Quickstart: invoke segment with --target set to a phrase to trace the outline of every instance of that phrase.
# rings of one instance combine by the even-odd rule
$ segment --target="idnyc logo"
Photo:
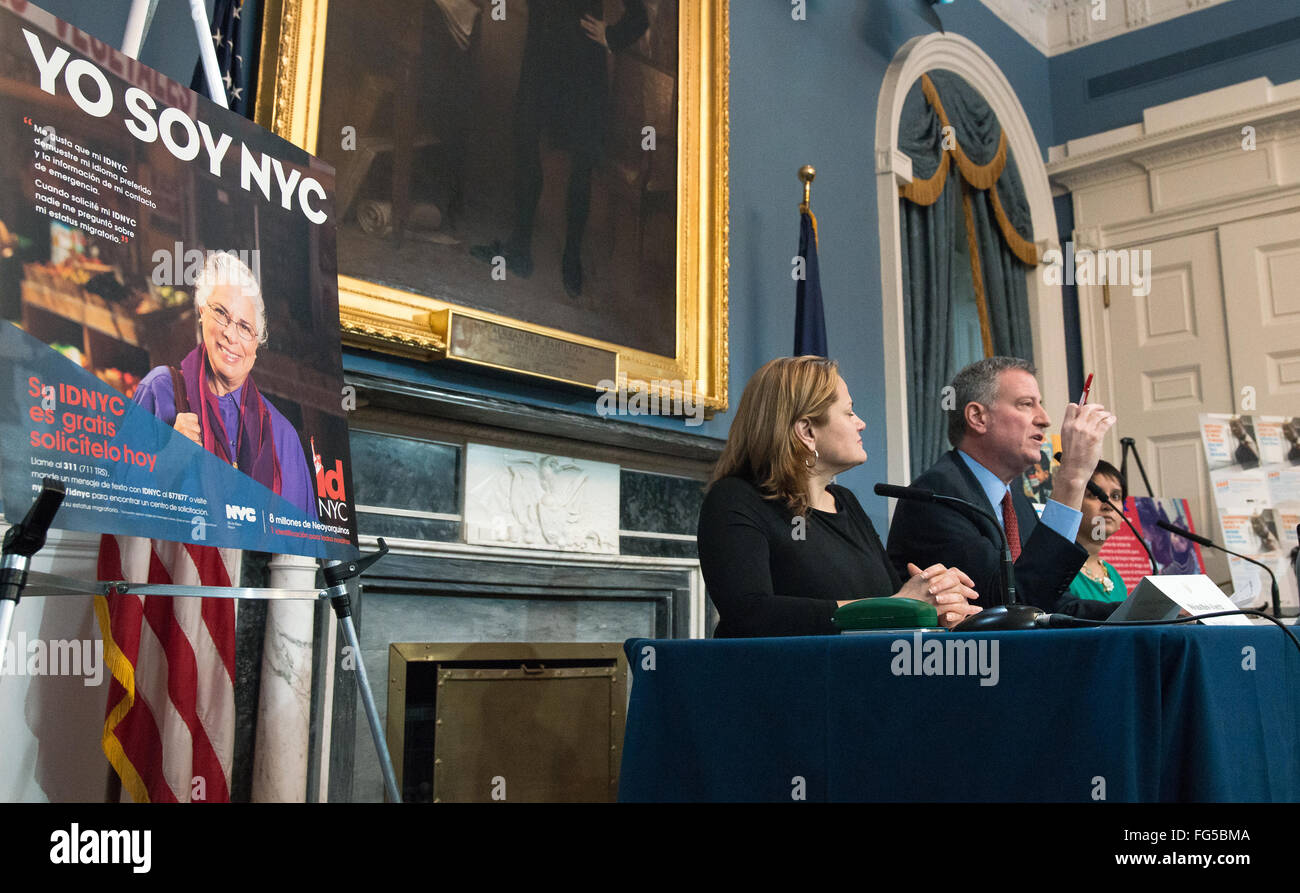
[[[257,522],[257,514],[255,509],[251,507],[226,504],[225,508],[227,520],[231,520],[243,522]]]
[[[327,470],[324,465],[324,461],[315,446],[314,437],[310,440],[315,471],[318,515],[322,522],[330,521],[341,522],[348,521],[347,499],[344,481],[344,472],[342,460],[336,459],[333,468]]]
[[[605,378],[596,384],[603,393],[596,400],[596,412],[603,417],[611,415],[646,415],[685,416],[685,426],[692,427],[700,425],[704,419],[704,406],[701,393],[705,384],[701,381],[665,380],[628,380],[626,373],[619,373],[617,382]]]

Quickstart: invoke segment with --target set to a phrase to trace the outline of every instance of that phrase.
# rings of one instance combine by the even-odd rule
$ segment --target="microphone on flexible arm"
[[[26,583],[27,573],[31,558],[44,546],[48,530],[65,495],[65,487],[59,479],[46,477],[43,481],[40,492],[23,519],[6,532],[0,552],[3,556],[0,566],[0,600],[17,602]]]
[[[1279,587],[1275,574],[1266,564],[1242,554],[1226,548],[1203,536],[1194,533],[1172,524],[1164,519],[1156,522],[1158,527],[1200,545],[1219,550],[1242,559],[1263,568],[1268,574],[1271,580],[1272,603],[1274,616],[1281,616]]]
[[[45,477],[38,496],[22,520],[8,530],[0,547],[0,653],[6,647],[17,605],[27,582],[31,558],[44,547],[48,530],[64,498],[65,488],[62,482],[55,478]]]
[[[1151,550],[1134,525],[1121,508],[1114,505],[1102,489],[1090,477],[1086,484],[1087,491],[1104,504],[1110,507],[1125,523],[1130,529],[1148,556],[1152,569],[1152,574],[1159,575],[1159,566]],[[1053,458],[1059,463],[1062,457],[1062,452],[1057,452]]]
[[[937,503],[967,515],[977,515],[990,521],[999,532],[1002,542],[1001,578],[1004,592],[1003,605],[990,608],[968,618],[952,629],[956,631],[1013,630],[1038,628],[1037,620],[1043,613],[1039,608],[1018,603],[1014,574],[1014,566],[1004,528],[991,511],[961,498],[938,494],[926,489],[877,483],[873,489],[877,495],[905,500]]]

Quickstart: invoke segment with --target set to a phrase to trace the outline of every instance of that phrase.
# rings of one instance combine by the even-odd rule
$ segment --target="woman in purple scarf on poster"
[[[252,271],[232,253],[211,253],[195,286],[195,306],[199,316],[199,344],[183,359],[180,368],[156,366],[140,382],[133,399],[182,434],[291,502],[313,520],[317,519],[313,482],[298,433],[290,422],[261,394],[250,376],[258,346],[268,343],[265,309],[260,287]]]

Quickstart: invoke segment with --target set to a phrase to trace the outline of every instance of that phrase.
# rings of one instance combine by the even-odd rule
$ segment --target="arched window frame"
[[[981,93],[998,117],[1018,166],[1032,216],[1033,236],[1041,257],[1048,248],[1059,248],[1051,188],[1039,146],[1016,92],[994,61],[973,42],[957,34],[933,34],[912,39],[900,48],[885,73],[877,107],[876,163],[882,299],[882,348],[887,399],[885,416],[889,480],[908,483],[923,470],[909,468],[905,318],[903,308],[900,218],[898,186],[911,181],[911,160],[896,147],[904,98],[921,75],[935,68],[952,71]],[[1056,428],[1069,396],[1061,286],[1046,283],[1040,269],[1026,271],[1029,310],[1041,391]]]

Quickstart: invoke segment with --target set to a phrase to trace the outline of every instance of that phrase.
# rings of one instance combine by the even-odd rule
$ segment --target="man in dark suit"
[[[470,247],[471,255],[490,264],[501,255],[509,271],[524,278],[531,276],[534,221],[543,187],[541,135],[548,132],[555,147],[568,152],[570,161],[566,199],[566,240],[561,262],[563,287],[572,298],[582,293],[581,249],[589,211],[592,175],[600,156],[610,109],[607,55],[628,49],[644,35],[650,24],[644,0],[622,0],[623,14],[615,24],[605,25],[603,0],[530,0],[524,49],[514,107],[513,125],[515,225],[508,239]]]
[[[1041,522],[1020,486],[1008,486],[1039,459],[1051,420],[1043,406],[1033,364],[1016,358],[992,357],[967,366],[954,377],[955,408],[948,411],[948,438],[954,448],[913,482],[913,486],[964,499],[991,511],[1002,521],[1011,546],[1020,601],[1050,611],[1097,619],[1108,616],[1115,605],[1069,597],[1065,591],[1088,555],[1075,541],[1081,519],[1082,496],[1100,455],[1103,438],[1116,419],[1099,404],[1068,404],[1062,425],[1062,459]],[[897,568],[912,562],[924,567],[940,561],[963,569],[974,581],[979,605],[989,608],[1003,603],[1000,567],[1002,550],[1000,534],[989,520],[972,518],[939,504],[899,501],[888,536],[888,555]]]

